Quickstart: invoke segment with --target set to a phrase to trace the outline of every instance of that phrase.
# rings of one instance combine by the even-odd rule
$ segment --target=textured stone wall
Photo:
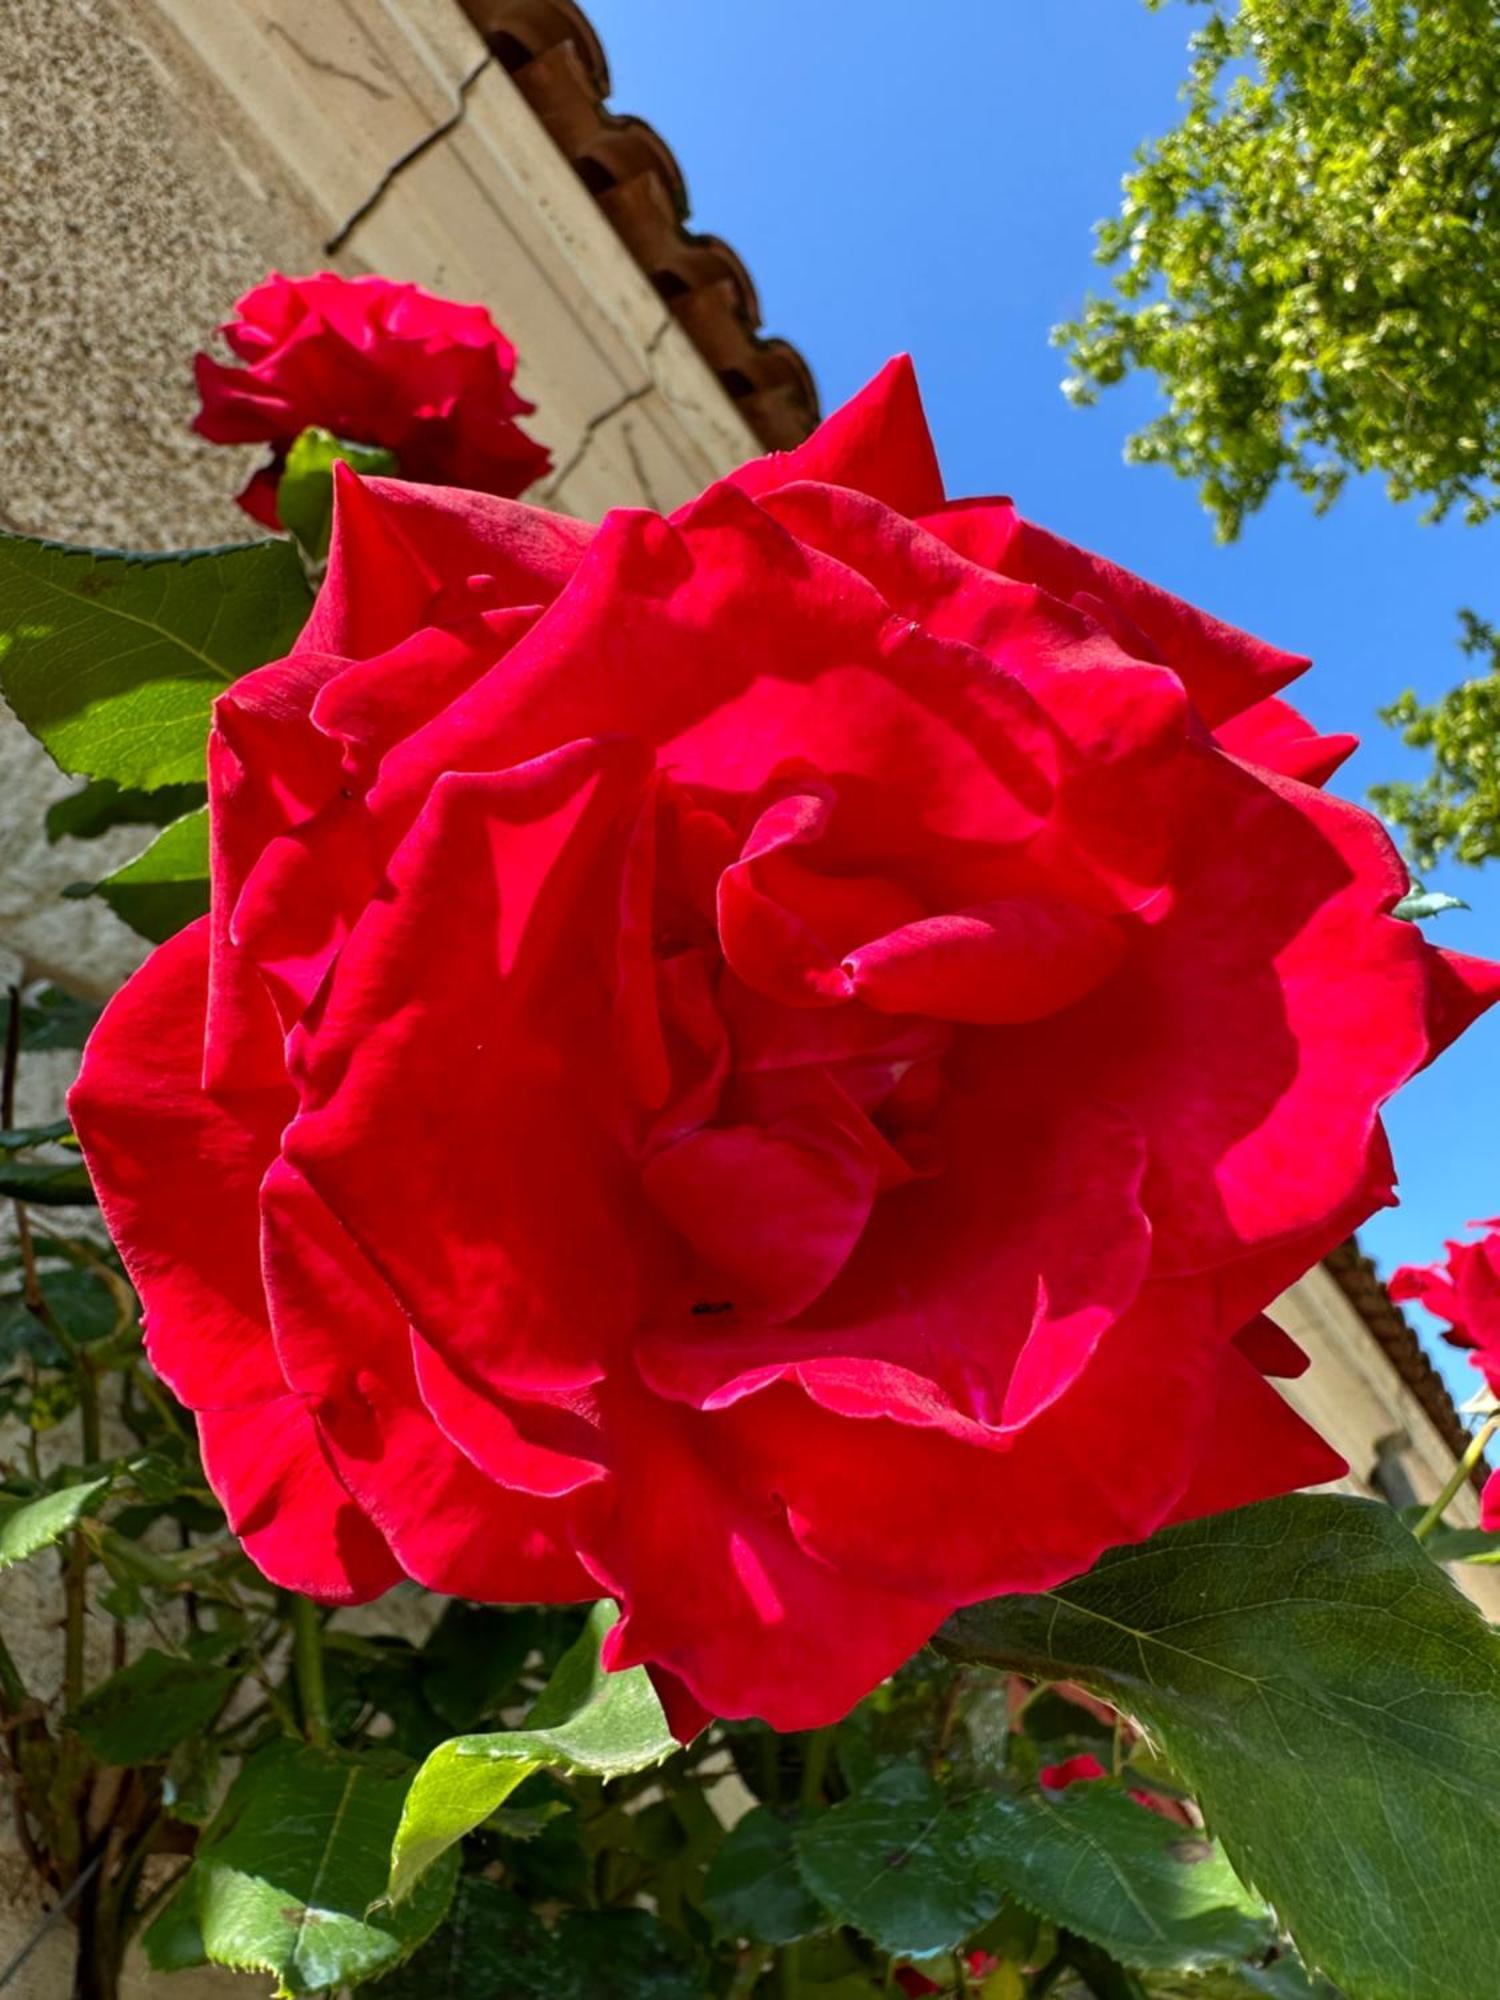
[[[275,264],[303,268],[321,261],[317,223],[271,159],[247,153],[224,124],[216,93],[175,56],[149,6],[108,4],[108,0],[7,0],[0,32],[0,268],[5,272],[0,367],[3,376],[5,448],[0,464],[0,511],[8,525],[69,540],[149,547],[242,537],[246,520],[232,504],[234,459],[193,437],[191,355],[239,292]]]
[[[0,29],[0,525],[59,539],[128,547],[166,547],[244,538],[247,522],[232,502],[239,456],[204,444],[187,429],[194,406],[190,357],[236,296],[273,265],[301,268],[320,262],[318,227],[303,198],[251,135],[228,128],[216,91],[177,52],[149,6],[94,0],[7,0]],[[98,872],[100,849],[69,842],[49,848],[40,829],[45,802],[68,786],[26,734],[0,710],[0,951],[96,993],[108,993],[139,956],[139,941],[101,905],[56,903],[64,884]]]

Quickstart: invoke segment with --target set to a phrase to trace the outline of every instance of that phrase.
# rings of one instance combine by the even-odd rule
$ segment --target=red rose
[[[1470,1223],[1469,1227],[1490,1232],[1477,1242],[1448,1241],[1445,1260],[1426,1267],[1403,1266],[1394,1273],[1389,1284],[1390,1297],[1399,1302],[1416,1301],[1450,1324],[1445,1336],[1454,1346],[1471,1349],[1472,1364],[1481,1370],[1491,1391],[1500,1397],[1500,1217]],[[1483,1495],[1482,1520],[1486,1528],[1500,1530],[1500,1474],[1491,1476]]]
[[[1455,1346],[1474,1350],[1473,1361],[1484,1370],[1493,1388],[1500,1379],[1500,1217],[1472,1223],[1468,1227],[1491,1232],[1477,1242],[1447,1241],[1446,1259],[1425,1267],[1405,1265],[1394,1272],[1389,1283],[1390,1297],[1399,1302],[1416,1301],[1451,1324],[1444,1335]]]
[[[1107,1777],[1108,1773],[1100,1760],[1091,1754],[1081,1753],[1055,1764],[1042,1767],[1038,1775],[1038,1781],[1043,1790],[1062,1791],[1076,1783],[1097,1781]]]
[[[515,503],[340,474],[330,573],[297,650],[222,696],[211,746],[214,913],[159,950],[109,1007],[86,1056],[73,1110],[107,1217],[145,1301],[151,1358],[199,1421],[207,1473],[253,1558],[277,1580],[330,1601],[371,1596],[405,1571],[433,1589],[494,1601],[617,1596],[610,1664],[650,1663],[684,1729],[702,1708],[797,1730],[836,1718],[967,1600],[1048,1586],[1165,1523],[1336,1475],[1340,1465],[1262,1377],[1297,1360],[1260,1309],[1392,1193],[1379,1104],[1500,991],[1500,969],[1440,952],[1389,912],[1407,878],[1375,820],[1307,783],[1332,757],[1271,693],[1303,666],[1020,521],[1005,501],[946,502],[909,367],[897,362],[796,452],[750,464],[671,518],[620,510],[595,530]]]
[[[515,419],[534,410],[513,388],[516,353],[483,306],[459,304],[375,275],[351,280],[325,271],[302,279],[273,274],[242,297],[221,333],[244,367],[227,366],[199,353],[194,368],[203,406],[192,427],[204,437],[221,444],[271,443],[275,454],[238,496],[243,509],[271,529],[278,528],[277,489],[287,450],[304,429],[318,425],[344,440],[393,450],[404,478],[514,497],[550,468],[550,453],[520,430]]]

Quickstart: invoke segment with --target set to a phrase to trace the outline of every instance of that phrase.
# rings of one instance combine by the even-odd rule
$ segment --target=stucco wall
[[[246,522],[232,503],[236,454],[217,452],[191,436],[191,352],[241,290],[273,264],[317,261],[319,233],[307,205],[253,144],[233,144],[207,93],[165,52],[149,6],[113,7],[102,0],[7,0],[0,28],[0,525],[55,538],[116,546],[165,547],[243,538]],[[66,785],[30,738],[0,710],[0,944],[42,969],[106,993],[136,960],[139,942],[104,906],[56,903],[61,887],[97,871],[97,853],[72,842],[48,848],[40,831],[44,803]]]

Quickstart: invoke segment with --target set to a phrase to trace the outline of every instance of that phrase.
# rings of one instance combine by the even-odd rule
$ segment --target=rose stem
[[[1441,1522],[1446,1509],[1482,1458],[1487,1444],[1500,1426],[1500,1413],[1489,1419],[1476,1434],[1443,1489],[1412,1531],[1416,1539],[1424,1541]]]
[[[305,1733],[309,1742],[318,1747],[326,1747],[329,1742],[326,1689],[319,1613],[315,1602],[299,1593],[292,1596],[292,1617],[294,1644],[294,1669]]]

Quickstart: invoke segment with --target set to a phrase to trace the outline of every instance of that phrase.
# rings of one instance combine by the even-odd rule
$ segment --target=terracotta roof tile
[[[662,137],[646,121],[607,110],[610,81],[606,56],[596,32],[575,0],[461,0],[464,9],[643,270],[764,446],[784,451],[803,441],[820,419],[818,396],[810,367],[792,343],[760,333],[761,310],[753,282],[738,254],[720,238],[688,229],[688,199],[682,169]]]

